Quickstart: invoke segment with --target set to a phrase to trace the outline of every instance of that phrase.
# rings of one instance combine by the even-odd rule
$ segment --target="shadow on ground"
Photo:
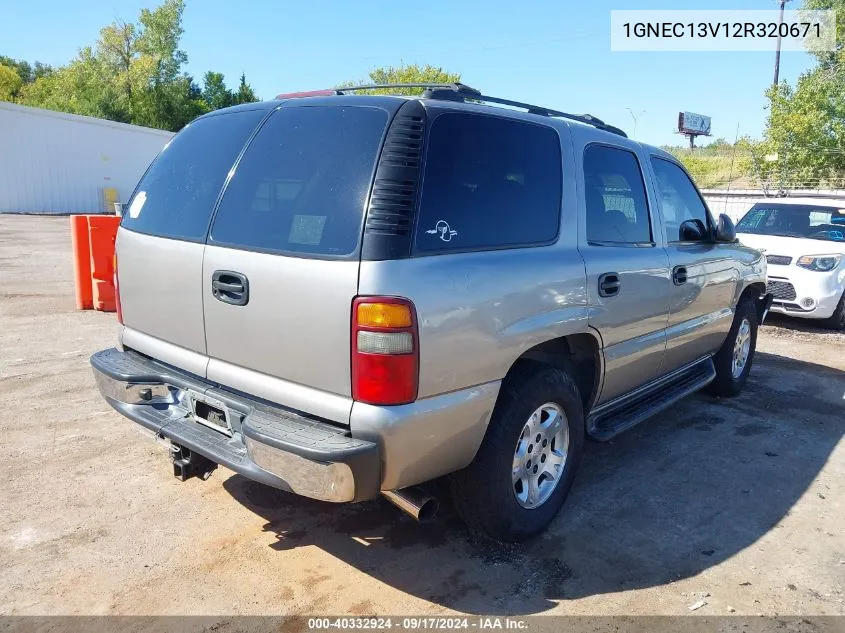
[[[793,331],[811,334],[841,334],[845,335],[845,331],[837,330],[827,327],[822,326],[821,321],[816,319],[812,319],[793,317],[785,314],[770,312],[766,317],[765,326],[771,326]]]
[[[378,580],[410,594],[452,609],[479,614],[528,614],[546,611],[557,601],[659,585],[700,573],[751,545],[774,527],[813,481],[843,434],[845,372],[780,356],[759,353],[746,390],[737,399],[715,399],[698,394],[609,443],[589,443],[576,483],[563,509],[546,534],[524,545],[501,545],[469,534],[446,501],[439,522],[419,526],[383,500],[341,507],[307,500],[233,476],[223,484],[235,499],[267,521],[265,529],[276,534],[275,550],[314,545]]]

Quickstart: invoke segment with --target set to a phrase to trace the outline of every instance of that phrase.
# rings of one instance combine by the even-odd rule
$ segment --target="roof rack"
[[[365,90],[378,89],[413,88],[424,88],[423,98],[455,101],[498,104],[523,109],[532,114],[549,117],[564,118],[580,122],[627,138],[627,134],[620,128],[607,124],[599,118],[589,114],[575,115],[543,107],[497,97],[484,95],[479,91],[464,84],[458,83],[402,83],[398,84],[372,84],[334,88],[336,94]],[[332,91],[319,91],[329,95]]]

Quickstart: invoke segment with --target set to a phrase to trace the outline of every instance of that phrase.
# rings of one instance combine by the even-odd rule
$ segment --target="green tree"
[[[23,81],[15,69],[4,64],[0,64],[0,101],[13,101],[17,94],[23,84]]]
[[[349,86],[367,84],[396,84],[419,83],[431,84],[438,83],[459,83],[462,76],[458,73],[449,73],[442,68],[429,65],[422,66],[415,64],[402,64],[398,66],[393,66],[377,68],[370,72],[368,80],[344,83],[343,86]],[[424,89],[420,88],[413,89],[380,89],[368,91],[373,94],[393,94],[398,93],[420,95]]]
[[[203,79],[202,98],[211,110],[232,106],[235,102],[235,98],[232,92],[226,87],[223,73],[209,71],[205,73]]]
[[[52,70],[51,66],[42,63],[37,61],[32,64],[24,60],[19,60],[6,56],[0,55],[0,64],[7,66],[14,69],[24,84],[31,83],[41,77],[49,74]]]
[[[794,87],[785,82],[773,87],[767,92],[769,112],[763,141],[754,146],[753,152],[755,168],[761,177],[776,186],[820,186],[842,184],[845,179],[845,43],[845,0],[805,0],[804,9],[833,9],[837,11],[837,43],[835,51],[815,52],[817,64],[799,77]]]
[[[239,88],[237,92],[234,96],[234,103],[236,104],[249,103],[259,101],[259,98],[257,97],[250,84],[247,83],[245,74],[243,72],[240,78]]]

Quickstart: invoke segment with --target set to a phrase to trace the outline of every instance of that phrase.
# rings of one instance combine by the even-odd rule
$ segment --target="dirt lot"
[[[0,216],[0,508],[0,614],[441,614],[455,611],[476,614],[688,614],[688,606],[702,599],[707,602],[695,614],[845,614],[845,503],[845,335],[822,332],[792,321],[774,320],[762,330],[749,386],[739,399],[717,401],[702,395],[688,398],[670,411],[607,444],[589,444],[579,477],[561,515],[545,536],[523,546],[497,546],[469,535],[446,504],[440,522],[420,527],[382,500],[354,506],[335,506],[302,499],[255,484],[220,468],[208,482],[174,480],[165,451],[145,438],[103,402],[96,391],[87,360],[91,353],[114,343],[115,315],[74,310],[68,219]]]

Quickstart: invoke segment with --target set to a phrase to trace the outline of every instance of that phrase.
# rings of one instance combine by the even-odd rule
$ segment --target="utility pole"
[[[781,49],[781,44],[780,27],[783,23],[785,6],[785,3],[792,0],[779,0],[780,8],[780,13],[778,31],[778,35],[776,45],[776,51],[773,86],[777,86],[779,82],[779,72]]]

